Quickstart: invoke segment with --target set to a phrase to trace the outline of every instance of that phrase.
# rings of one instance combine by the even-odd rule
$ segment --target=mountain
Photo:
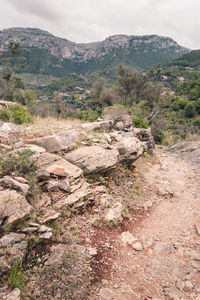
[[[0,52],[5,51],[9,42],[19,42],[22,50],[21,54],[25,59],[25,68],[22,72],[51,75],[60,77],[73,72],[81,74],[89,73],[98,71],[110,74],[111,70],[116,69],[120,61],[135,69],[143,70],[153,65],[169,61],[180,56],[190,50],[179,45],[171,38],[154,35],[137,36],[131,35],[117,35],[111,36],[100,42],[86,43],[76,43],[62,38],[56,37],[46,31],[34,28],[11,28],[0,31]]]

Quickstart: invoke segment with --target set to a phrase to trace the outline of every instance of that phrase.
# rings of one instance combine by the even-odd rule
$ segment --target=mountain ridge
[[[62,76],[71,72],[84,73],[107,67],[111,67],[121,62],[128,64],[134,68],[139,69],[144,69],[154,64],[167,61],[188,52],[190,50],[181,46],[171,38],[154,35],[145,35],[141,36],[120,34],[121,35],[113,35],[108,37],[102,41],[87,43],[76,43],[64,38],[57,37],[47,31],[36,28],[30,28],[14,27],[5,29],[0,32],[0,52],[5,51],[8,43],[12,41],[19,42],[28,66],[26,72],[35,73],[51,74],[53,75]],[[36,67],[32,65],[36,63]]]

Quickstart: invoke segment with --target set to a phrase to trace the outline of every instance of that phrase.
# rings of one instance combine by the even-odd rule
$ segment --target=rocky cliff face
[[[0,32],[0,51],[4,51],[10,41],[15,41],[19,42],[26,58],[28,63],[32,63],[31,57],[33,57],[35,49],[45,51],[45,56],[49,56],[49,61],[50,63],[53,59],[56,66],[62,68],[62,62],[68,61],[68,65],[64,68],[71,68],[74,72],[80,69],[80,73],[85,71],[75,65],[71,66],[70,63],[78,63],[85,64],[93,62],[95,60],[101,60],[108,56],[117,57],[119,61],[123,61],[123,57],[127,55],[128,64],[131,58],[132,60],[131,64],[137,64],[137,59],[132,56],[135,55],[141,55],[154,57],[158,52],[163,54],[164,59],[177,57],[187,52],[187,49],[178,45],[175,41],[170,38],[153,35],[139,36],[117,35],[111,36],[100,42],[88,43],[75,43],[65,39],[59,38],[43,30],[31,28],[12,28],[8,29],[5,29]],[[155,58],[150,64],[159,63],[161,59]],[[41,69],[39,65],[37,70]],[[150,65],[147,62],[147,67]]]

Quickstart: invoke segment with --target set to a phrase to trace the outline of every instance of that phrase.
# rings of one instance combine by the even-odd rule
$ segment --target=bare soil
[[[127,220],[122,226],[114,228],[103,227],[96,229],[91,237],[93,244],[97,249],[97,256],[92,267],[95,272],[98,283],[96,288],[89,299],[107,300],[112,299],[116,300],[161,299],[172,299],[176,300],[181,299],[200,299],[200,237],[197,232],[195,225],[200,224],[200,179],[199,166],[190,165],[189,161],[183,161],[179,156],[174,153],[168,153],[158,149],[156,151],[157,161],[153,163],[150,159],[140,170],[143,176],[136,174],[140,179],[140,183],[143,190],[143,199],[147,201],[146,210],[137,207],[131,212],[132,216],[131,220]],[[129,244],[123,245],[121,238],[121,233],[128,230],[133,236],[138,238],[143,247],[143,251],[137,251]]]

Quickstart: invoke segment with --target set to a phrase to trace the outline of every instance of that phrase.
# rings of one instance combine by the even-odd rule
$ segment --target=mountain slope
[[[0,42],[1,46],[0,51],[5,51],[9,42],[14,41],[19,42],[22,50],[22,55],[25,59],[26,66],[24,71],[30,73],[39,73],[57,76],[63,76],[69,73],[74,72],[81,74],[104,70],[114,69],[121,62],[127,64],[135,69],[143,70],[155,64],[166,62],[178,57],[187,52],[189,50],[180,46],[170,38],[153,35],[139,36],[117,35],[106,38],[104,41],[91,43],[75,43],[68,40],[56,37],[49,33],[40,29],[28,28],[11,28],[0,31]]]

